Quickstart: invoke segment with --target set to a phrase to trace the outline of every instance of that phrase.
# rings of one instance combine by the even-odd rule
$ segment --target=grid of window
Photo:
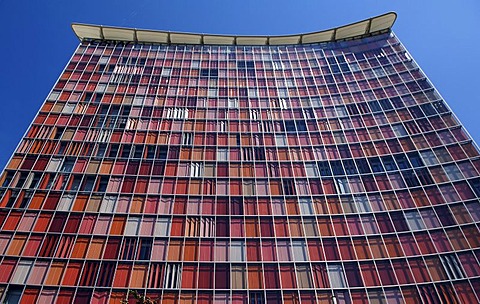
[[[386,34],[343,42],[290,46],[118,45],[93,42],[80,44],[0,178],[0,297],[12,301],[120,303],[132,289],[166,303],[314,303],[336,299],[338,303],[478,302],[480,290],[479,239],[480,203],[479,151],[436,91],[393,34]]]

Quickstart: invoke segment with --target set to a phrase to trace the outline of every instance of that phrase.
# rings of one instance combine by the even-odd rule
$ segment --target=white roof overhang
[[[396,12],[391,12],[354,23],[327,30],[317,32],[293,35],[277,36],[239,36],[186,33],[138,29],[75,23],[72,24],[72,28],[77,37],[82,41],[87,40],[96,40],[141,43],[166,44],[219,45],[281,45],[306,44],[355,39],[389,31],[393,25],[397,17]]]

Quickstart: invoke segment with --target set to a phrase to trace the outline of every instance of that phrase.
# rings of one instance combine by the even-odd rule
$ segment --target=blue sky
[[[400,1],[370,0],[303,1],[273,0],[244,0],[240,1],[222,0],[177,0],[95,1],[91,0],[75,1],[55,0],[43,1],[21,0],[0,0],[0,25],[3,40],[0,54],[3,59],[0,70],[0,168],[4,167],[79,42],[69,26],[73,22],[175,31],[227,34],[259,34],[268,35],[291,34],[321,30],[361,20],[390,11],[397,11],[398,19],[393,29],[476,141],[480,143],[480,126],[478,122],[480,110],[480,97],[478,93],[480,64],[480,41],[477,30],[480,26],[480,0],[447,1],[443,0]]]

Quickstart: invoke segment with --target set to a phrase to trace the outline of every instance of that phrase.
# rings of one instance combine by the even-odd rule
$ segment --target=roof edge
[[[214,45],[283,45],[306,44],[351,40],[388,32],[390,31],[397,18],[396,12],[389,12],[371,18],[349,24],[321,31],[299,34],[272,36],[225,35],[213,34],[206,34],[152,30],[76,23],[72,23],[71,28],[80,41],[132,42],[137,43],[168,44]]]

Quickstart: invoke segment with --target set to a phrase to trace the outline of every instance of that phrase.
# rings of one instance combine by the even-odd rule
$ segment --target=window
[[[105,196],[102,201],[102,202],[100,206],[99,212],[109,213],[113,212],[114,209],[117,201],[117,198],[114,196]],[[64,195],[65,198],[69,196]],[[71,197],[72,201],[73,201],[73,196]]]
[[[345,178],[337,178],[336,181],[337,190],[339,194],[347,194],[351,192],[350,189],[350,187],[347,179]]]
[[[251,110],[250,108],[249,113],[250,120],[258,120],[259,114],[258,115],[258,110],[252,109]]]
[[[31,270],[33,265],[33,261],[20,261],[17,266],[14,274],[11,280],[11,283],[16,284],[25,284],[27,278]],[[10,303],[7,299],[6,303]],[[11,303],[15,303],[17,302],[13,302]]]
[[[62,159],[61,158],[57,158],[53,157],[50,161],[46,169],[46,171],[58,171],[59,167],[60,168],[62,161]]]
[[[81,191],[92,191],[94,186],[95,178],[95,176],[86,176],[84,179],[82,189],[81,187]]]
[[[311,199],[300,199],[299,202],[300,211],[302,215],[313,215],[313,208]]]
[[[189,118],[189,110],[186,108],[167,108],[166,110],[165,108],[166,118],[173,119],[185,119]]]
[[[273,61],[272,63],[274,71],[275,70],[283,70],[284,66],[283,68],[283,63],[280,61]]]
[[[66,103],[62,110],[62,113],[65,114],[69,114],[73,113],[73,111],[76,105],[72,103]]]
[[[249,297],[249,303],[252,304],[264,304],[265,302],[265,301],[264,297],[263,292],[250,292]]]
[[[203,174],[203,164],[201,163],[191,163],[190,166],[190,177],[201,177]]]
[[[183,133],[182,136],[182,145],[187,145],[189,146],[193,144],[193,134],[191,133]]]
[[[137,217],[130,217],[127,221],[126,227],[125,230],[125,235],[138,235],[139,231],[140,224],[141,218]]]
[[[72,205],[74,200],[75,196],[71,194],[63,194],[61,198],[57,207],[57,210],[62,211],[70,211]]]
[[[245,266],[239,265],[232,265],[231,268],[231,288],[234,289],[244,289],[246,286],[246,271]]]
[[[356,208],[357,208],[357,212],[363,212],[361,213],[371,212],[371,209],[370,204],[367,197],[365,196],[354,196],[354,200]]]
[[[71,172],[75,163],[75,160],[67,158],[63,163],[60,170],[62,172]]]
[[[237,262],[244,261],[246,260],[245,247],[245,242],[243,241],[231,241],[230,246],[230,260],[233,262]]]
[[[228,108],[238,108],[238,101],[237,99],[229,98],[228,101]]]
[[[384,156],[380,159],[382,159],[383,165],[386,171],[390,171],[397,170],[397,167],[394,160],[392,156]]]
[[[218,77],[218,69],[201,69],[200,72],[200,76],[203,77]],[[193,63],[194,64],[196,64],[195,60]]]
[[[166,77],[171,75],[171,69],[169,68],[163,68],[161,72],[161,76]]]
[[[348,113],[345,107],[343,106],[337,106],[335,107],[336,115],[339,117],[344,116],[348,116]]]
[[[209,88],[208,91],[208,97],[216,97],[218,96],[218,92],[217,88]]]
[[[305,169],[307,177],[318,177],[319,175],[319,173],[317,167],[315,163],[306,163],[305,165]]]
[[[446,255],[440,256],[440,258],[441,262],[446,272],[449,279],[451,280],[456,279],[460,279],[465,278],[465,275],[458,259],[456,255],[452,254],[448,254],[450,255]]]
[[[285,135],[281,134],[277,134],[276,136],[275,134],[275,139],[277,147],[278,146],[285,146],[289,143],[287,143],[287,139]]]
[[[331,287],[334,288],[346,288],[345,276],[344,275],[343,269],[341,265],[327,265],[327,271],[330,282]]]
[[[295,191],[294,182],[293,180],[283,180],[282,182],[283,190],[283,194],[286,195],[295,195]]]
[[[403,170],[402,175],[408,187],[415,187],[420,185],[420,183],[416,176],[412,170],[407,170],[409,171],[404,171]]]
[[[187,218],[186,225],[186,236],[201,237],[213,237],[215,234],[215,222],[213,218],[209,218],[201,217],[203,218],[195,217]]]
[[[107,145],[105,144],[99,144],[98,148],[97,149],[96,156],[99,157],[104,157],[106,152]]]
[[[463,179],[462,173],[461,173],[456,164],[449,164],[451,165],[446,165],[443,167],[446,174],[450,181],[454,181],[456,180]]]
[[[138,260],[150,260],[152,248],[152,240],[148,239],[140,239],[139,251]]]
[[[164,284],[163,288],[168,289],[178,289],[180,286],[181,275],[181,271],[182,269],[180,264],[176,264],[170,263],[166,265],[165,270]]]
[[[220,161],[227,161],[228,159],[228,149],[226,148],[218,148],[217,151],[217,160]]]
[[[292,248],[294,260],[295,261],[299,262],[306,261],[308,260],[305,241],[293,241],[292,244]]]
[[[297,265],[296,267],[297,279],[297,283],[299,288],[312,288],[313,283],[312,285],[311,271],[309,267],[304,265]]]
[[[420,230],[425,229],[425,227],[420,214],[417,210],[411,210],[413,211],[409,211],[405,212],[405,217],[409,226],[410,229],[413,230]]]
[[[245,148],[241,148],[241,156],[242,160],[247,161],[252,161],[254,160],[253,153],[253,148],[249,147],[243,147]]]
[[[157,219],[156,220],[154,234],[156,236],[168,236],[170,232],[170,218],[159,218]]]

